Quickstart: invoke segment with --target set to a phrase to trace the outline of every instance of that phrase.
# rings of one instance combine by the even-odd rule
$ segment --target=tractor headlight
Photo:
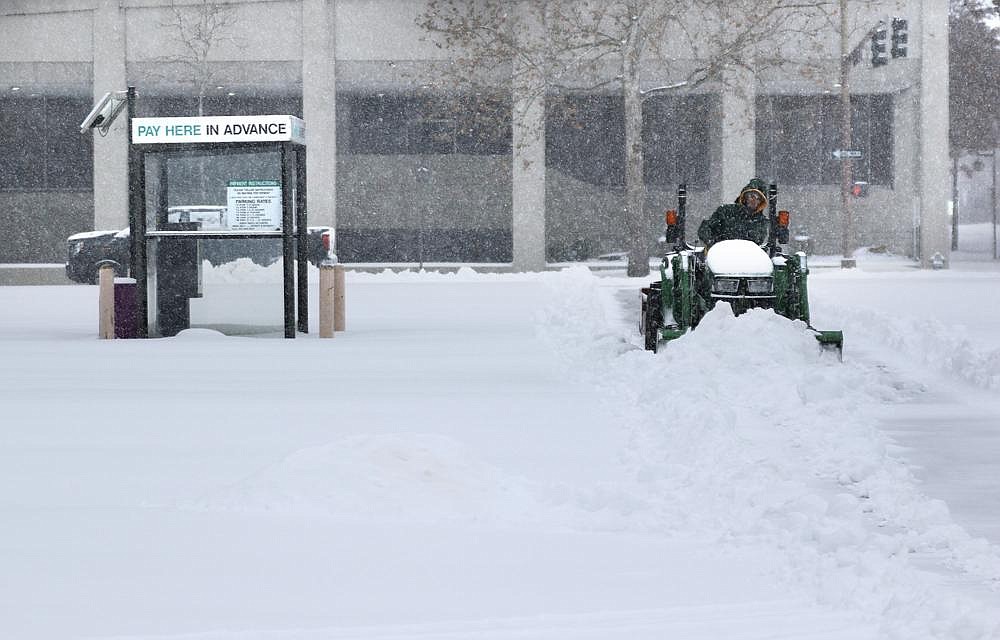
[[[714,278],[712,288],[714,293],[727,294],[736,294],[739,289],[739,278]]]
[[[769,294],[773,292],[773,280],[770,278],[756,278],[747,280],[747,292],[752,295]]]

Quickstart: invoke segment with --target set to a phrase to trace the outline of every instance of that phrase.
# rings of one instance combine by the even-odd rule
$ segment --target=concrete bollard
[[[333,270],[334,276],[334,302],[333,306],[334,314],[334,331],[344,331],[346,327],[345,310],[345,271],[343,265],[336,265]]]
[[[115,271],[113,265],[105,264],[99,268],[99,339],[115,339],[115,310],[114,287]]]
[[[334,324],[335,274],[336,267],[334,264],[328,264],[324,263],[319,266],[319,334],[320,338],[335,338]]]

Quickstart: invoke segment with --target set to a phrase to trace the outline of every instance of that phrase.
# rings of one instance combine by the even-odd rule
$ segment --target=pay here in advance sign
[[[305,125],[301,119],[290,115],[263,115],[257,116],[168,117],[164,118],[133,118],[131,136],[133,144],[232,143],[245,142],[284,142],[305,143]]]

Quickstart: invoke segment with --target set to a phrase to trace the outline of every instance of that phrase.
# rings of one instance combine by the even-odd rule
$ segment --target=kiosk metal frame
[[[148,242],[161,238],[216,239],[282,238],[284,338],[294,338],[297,331],[308,333],[308,236],[306,199],[306,151],[303,136],[281,136],[288,139],[265,141],[221,141],[203,142],[184,140],[173,142],[137,142],[134,123],[155,119],[134,119],[134,89],[130,89],[128,104],[129,155],[128,160],[130,241],[132,274],[136,281],[138,336],[148,337],[149,308],[148,275]],[[280,156],[282,231],[168,231],[147,229],[147,203],[146,156],[154,153],[163,158],[161,165],[165,174],[166,159],[195,152],[203,152],[208,156],[269,152]],[[166,176],[162,174],[158,208],[165,210],[168,187]],[[211,117],[201,118],[174,118],[158,120],[212,121]],[[246,116],[248,120],[270,116]]]

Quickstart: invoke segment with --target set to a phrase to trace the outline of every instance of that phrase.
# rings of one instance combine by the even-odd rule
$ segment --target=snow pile
[[[479,521],[506,522],[537,520],[538,512],[533,489],[526,480],[508,475],[501,470],[478,459],[457,441],[440,435],[383,434],[347,437],[329,444],[300,450],[235,485],[202,500],[184,505],[194,509],[329,516],[343,521],[398,521],[403,522]]]
[[[719,274],[747,276],[771,276],[774,269],[771,258],[755,243],[745,240],[723,240],[712,246],[705,259],[707,268],[714,274]]]
[[[434,271],[410,269],[401,269],[395,270],[388,268],[375,272],[348,270],[346,276],[349,281],[390,284],[403,282],[411,284],[453,282],[536,281],[538,276],[531,273],[514,274],[508,273],[481,273],[468,266],[460,266],[453,271]],[[283,269],[280,259],[266,266],[255,263],[249,258],[243,257],[217,266],[207,261],[202,262],[203,281],[207,283],[217,283],[221,284],[281,281],[283,277]],[[315,283],[319,276],[319,268],[310,263],[308,268],[310,281]]]
[[[202,262],[202,272],[203,282],[207,284],[227,284],[268,281],[281,282],[283,278],[283,268],[280,260],[266,266],[260,265],[245,257],[241,257],[232,261],[215,266],[206,260]]]
[[[552,278],[551,295],[559,301],[545,316],[544,333],[554,347],[567,354],[567,371],[622,398],[616,409],[631,437],[630,460],[636,479],[636,489],[650,509],[630,516],[629,526],[738,543],[758,541],[784,549],[787,563],[776,570],[813,592],[821,603],[862,611],[880,622],[889,638],[986,638],[1000,631],[1000,613],[960,599],[943,598],[933,577],[917,568],[917,561],[959,568],[985,584],[1000,585],[1000,556],[984,541],[974,540],[952,521],[945,504],[922,496],[910,471],[891,454],[890,443],[875,427],[874,406],[907,398],[920,388],[882,368],[822,356],[813,335],[802,323],[791,322],[768,311],[755,310],[735,319],[725,304],[708,314],[696,331],[662,348],[658,355],[643,351],[633,324],[610,324],[597,280],[587,272],[575,269]]]
[[[382,283],[386,284],[399,283],[415,284],[449,282],[457,283],[496,282],[532,282],[538,280],[538,275],[533,273],[491,273],[479,272],[468,266],[460,266],[454,271],[433,271],[410,269],[395,270],[387,268],[377,272],[349,271],[346,277],[352,281],[371,283]]]
[[[832,310],[819,306],[819,310],[841,321],[846,335],[855,335],[861,337],[868,343],[878,345],[892,358],[919,364],[988,390],[1000,389],[1000,350],[984,349],[973,342],[960,328],[948,327],[933,319],[895,318],[883,313],[865,310],[855,310],[848,312],[842,309]]]

